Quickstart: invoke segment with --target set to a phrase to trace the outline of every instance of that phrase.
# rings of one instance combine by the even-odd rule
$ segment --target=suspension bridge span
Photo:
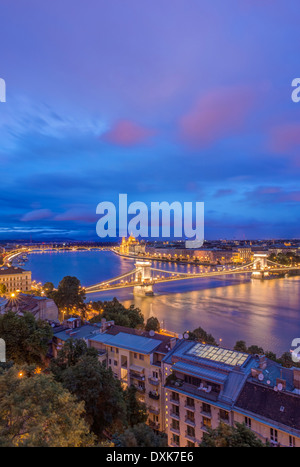
[[[224,276],[236,274],[251,274],[252,278],[264,279],[272,273],[281,274],[286,274],[290,271],[300,270],[300,266],[285,266],[271,261],[267,259],[267,254],[254,254],[253,261],[243,266],[220,270],[216,269],[195,273],[188,272],[184,273],[161,269],[153,267],[151,261],[136,261],[134,269],[108,280],[100,282],[84,288],[87,294],[92,293],[132,287],[134,294],[144,296],[153,295],[153,288],[155,284],[186,280],[190,280],[220,276]]]

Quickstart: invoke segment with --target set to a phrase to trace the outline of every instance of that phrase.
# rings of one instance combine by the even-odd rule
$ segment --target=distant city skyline
[[[136,0],[109,2],[98,0],[75,4],[69,0],[46,5],[36,0],[29,0],[24,4],[18,1],[18,15],[13,3],[1,4],[1,45],[0,76],[6,82],[6,102],[0,102],[0,160],[1,172],[0,217],[0,241],[7,239],[49,240],[54,239],[101,241],[96,235],[96,206],[103,201],[116,202],[119,193],[128,193],[129,202],[137,200],[149,204],[153,201],[205,202],[204,239],[254,239],[299,238],[300,166],[300,106],[291,99],[293,79],[300,74],[296,59],[299,54],[299,3],[286,1],[237,0],[189,2],[178,0],[153,1],[149,5]]]

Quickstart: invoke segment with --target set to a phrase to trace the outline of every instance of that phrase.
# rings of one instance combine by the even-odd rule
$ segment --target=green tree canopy
[[[146,422],[148,417],[146,405],[138,400],[136,396],[137,394],[137,390],[135,386],[131,386],[126,389],[124,394],[127,412],[127,423],[131,426],[141,423]]]
[[[55,302],[57,306],[60,310],[66,310],[67,313],[80,311],[84,315],[86,305],[84,301],[86,296],[84,290],[81,286],[80,281],[76,277],[70,276],[65,276],[60,282],[56,291],[52,291],[50,295]]]
[[[158,332],[160,331],[160,325],[159,320],[155,317],[149,317],[147,321],[145,326],[145,330],[148,331],[152,330]]]
[[[126,409],[126,405],[123,392],[120,381],[115,378],[111,370],[104,367],[94,356],[85,355],[80,358],[76,364],[67,368],[62,374],[61,380],[64,387],[77,397],[78,400],[84,402],[88,421],[93,432],[100,437],[104,429],[111,431],[122,430],[127,423],[126,418],[127,414]]]
[[[240,340],[238,341],[237,341],[233,349],[236,351],[241,352],[247,353],[248,349],[247,351],[247,346],[245,341],[241,340]]]
[[[18,364],[36,364],[43,365],[48,350],[49,342],[53,335],[51,326],[45,321],[37,319],[30,313],[26,312],[23,316],[19,316],[16,312],[9,311],[0,316],[0,337],[4,339],[6,343],[6,358]]]
[[[147,425],[142,422],[127,429],[121,434],[116,433],[113,438],[116,447],[167,447],[167,439],[165,435],[157,434]]]
[[[14,366],[0,375],[0,446],[48,447],[69,447],[90,446],[94,445],[94,437],[89,433],[89,429],[83,417],[84,411],[84,402],[79,403],[60,383],[55,381],[51,375],[35,374],[27,367],[19,368]]]
[[[115,298],[111,301],[97,302],[93,302],[92,307],[94,310],[99,311],[99,314],[94,317],[90,320],[93,323],[100,322],[103,317],[108,321],[113,320],[116,325],[124,326],[134,328],[142,328],[144,325],[144,318],[139,308],[135,308],[134,305],[131,305],[127,308],[122,304]]]
[[[2,283],[0,283],[0,295],[2,295],[6,293],[7,291],[6,285]]]
[[[189,332],[189,339],[199,341],[197,342],[202,342],[206,344],[215,345],[217,345],[217,343],[213,336],[212,335],[207,333],[205,330],[200,327],[199,327],[194,330],[195,331]]]
[[[269,444],[264,444],[261,440],[257,438],[255,434],[244,424],[236,423],[236,426],[233,427],[226,424],[221,424],[215,429],[208,428],[208,432],[203,434],[202,442],[198,445],[201,447],[265,447]]]

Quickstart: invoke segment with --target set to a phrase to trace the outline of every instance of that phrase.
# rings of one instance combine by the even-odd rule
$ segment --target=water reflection
[[[300,287],[300,277],[294,277],[262,281],[249,279],[249,275],[241,275],[202,279],[155,285],[155,297],[133,297],[132,289],[117,290],[110,292],[89,295],[88,299],[108,300],[115,296],[127,305],[133,303],[141,309],[146,319],[154,315],[161,321],[164,327],[181,333],[201,326],[218,340],[222,338],[222,344],[232,347],[237,340],[245,340],[248,345],[257,344],[280,355],[290,349],[291,341],[296,337],[300,337],[300,313],[299,309]],[[56,285],[66,275],[78,276],[83,285],[90,285],[126,272],[133,268],[134,261],[117,256],[109,252],[81,251],[77,252],[31,254],[25,268],[32,269],[34,279],[44,282],[50,280]],[[183,272],[187,270],[198,272],[202,267],[176,264],[157,263],[158,268]]]

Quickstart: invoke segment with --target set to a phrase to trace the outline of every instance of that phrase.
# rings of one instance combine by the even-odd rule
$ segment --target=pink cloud
[[[82,209],[80,209],[73,208],[68,210],[63,213],[57,215],[54,219],[56,221],[70,221],[85,222],[89,223],[96,222],[97,218],[95,214],[91,213],[88,209],[85,210],[81,208]]]
[[[47,219],[51,218],[53,215],[52,211],[48,209],[37,209],[24,214],[20,221],[22,221],[26,222],[27,221],[33,221]]]
[[[199,147],[209,145],[220,139],[237,133],[243,129],[246,119],[253,104],[255,97],[253,89],[246,87],[216,88],[200,97],[191,110],[181,118],[179,123],[181,140],[193,146]]]
[[[148,140],[150,136],[154,134],[153,130],[147,129],[128,120],[120,120],[107,132],[103,135],[102,139],[107,142],[122,146],[132,146],[137,145],[143,143]]]
[[[297,154],[300,147],[300,123],[285,123],[277,126],[272,129],[269,134],[269,148],[273,153],[289,155],[287,153],[293,156],[295,151],[297,151]]]

